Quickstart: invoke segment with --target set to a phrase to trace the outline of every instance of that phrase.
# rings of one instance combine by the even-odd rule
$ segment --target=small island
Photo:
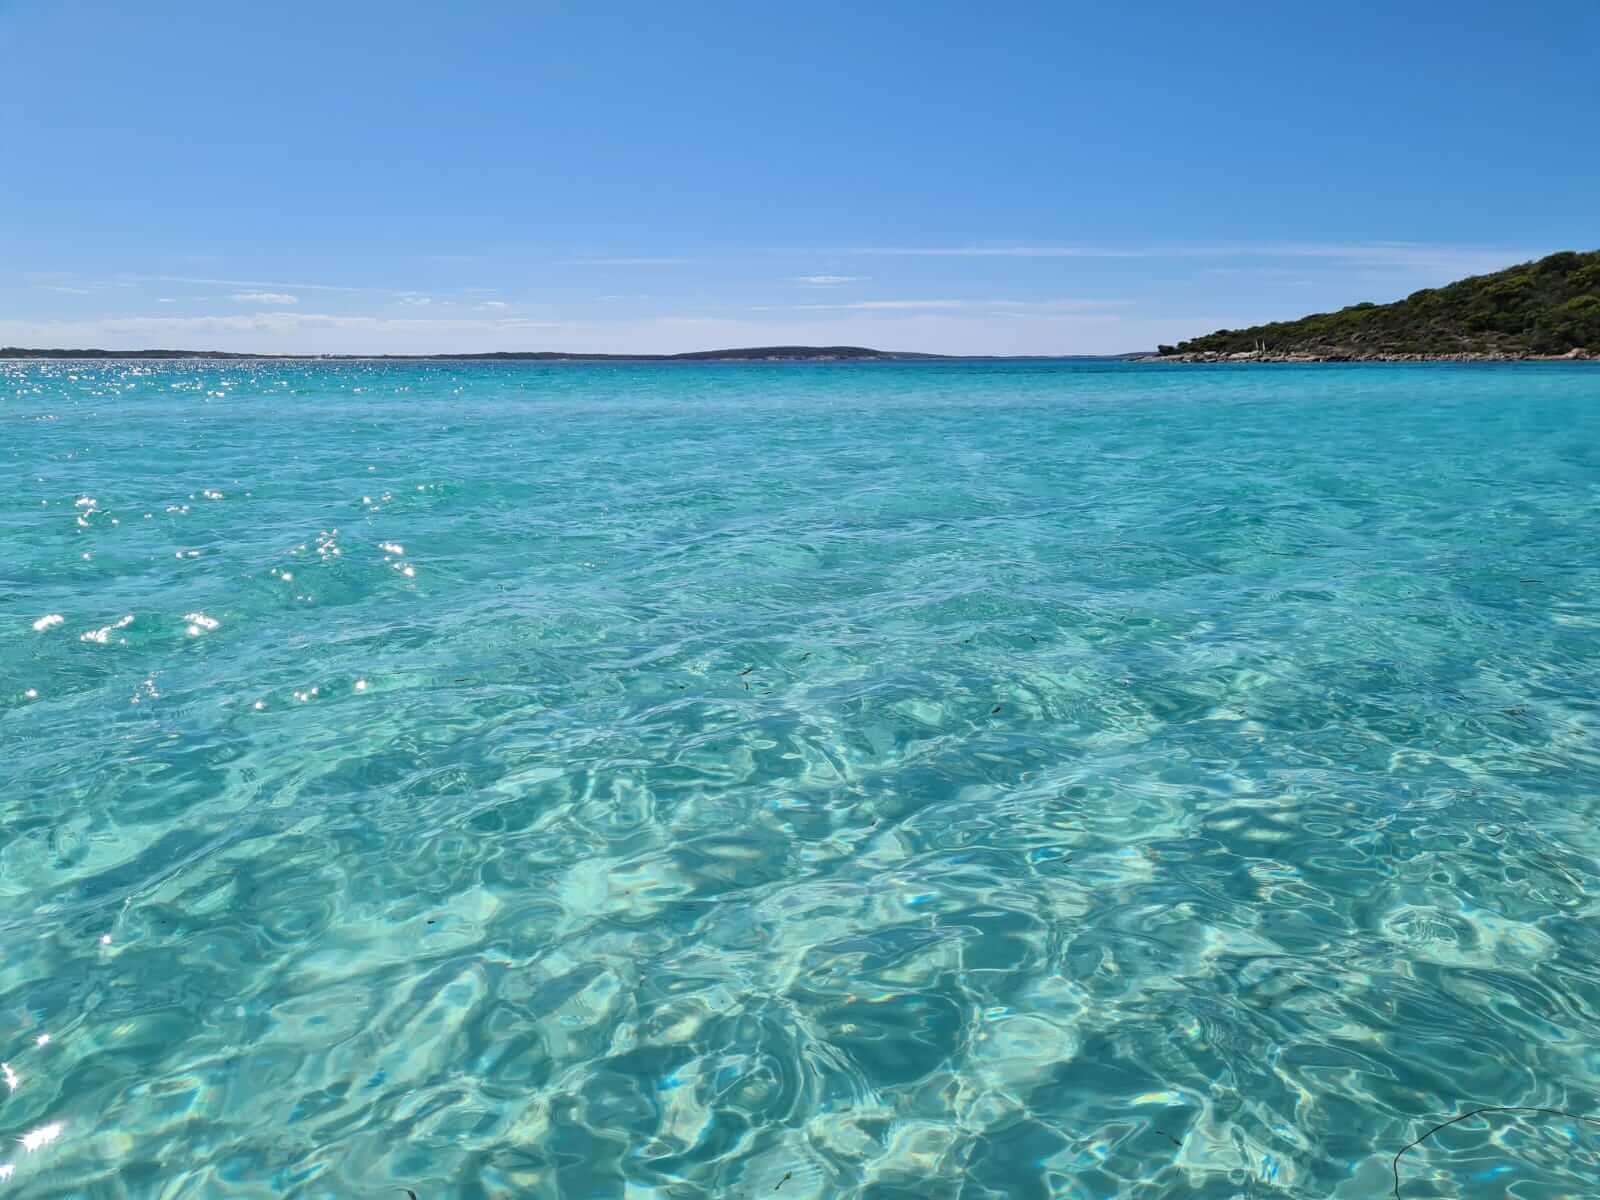
[[[1162,346],[1147,362],[1494,361],[1600,359],[1600,252],[1564,251],[1492,274],[1467,278],[1442,287],[1425,289],[1391,304],[1362,303],[1333,312],[1235,330],[1221,330],[1171,346]]]

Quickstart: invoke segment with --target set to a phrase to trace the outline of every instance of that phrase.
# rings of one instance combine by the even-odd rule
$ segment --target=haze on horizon
[[[418,353],[537,350],[661,353],[744,345],[847,344],[944,353],[1112,353],[1370,299],[1379,301],[1565,248],[1593,249],[1600,163],[1583,148],[1599,114],[1588,49],[1600,35],[1600,6],[1577,0],[1514,9],[1482,0],[1395,6],[1362,0],[1331,15],[1305,6],[1146,4],[1131,12],[1062,4],[688,5],[516,6],[472,0],[443,9],[413,0],[227,9],[184,0],[134,7],[97,0],[0,0],[0,124],[10,176],[0,194],[0,346],[212,349],[285,353]]]

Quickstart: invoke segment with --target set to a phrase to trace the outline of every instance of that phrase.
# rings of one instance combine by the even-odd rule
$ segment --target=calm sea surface
[[[1600,1113],[1600,369],[1570,366],[1181,368],[1046,362],[845,366],[113,365],[0,365],[0,1188],[28,1197],[506,1197],[707,1200],[1378,1197],[1391,1194],[1393,1155],[1445,1117],[1482,1104]],[[1560,1115],[1489,1114],[1441,1131],[1401,1159],[1402,1196],[1550,1200],[1600,1193],[1600,1129]]]

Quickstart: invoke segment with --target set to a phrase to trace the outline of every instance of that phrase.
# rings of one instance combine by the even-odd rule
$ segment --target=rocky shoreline
[[[1574,349],[1563,354],[1546,356],[1479,352],[1447,354],[1337,351],[1316,352],[1250,351],[1227,353],[1212,351],[1147,355],[1134,360],[1139,362],[1188,364],[1201,363],[1348,363],[1359,362],[1382,363],[1424,363],[1429,362],[1476,363],[1600,361],[1600,352],[1581,349]]]

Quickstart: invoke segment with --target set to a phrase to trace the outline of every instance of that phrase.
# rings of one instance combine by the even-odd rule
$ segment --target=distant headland
[[[535,362],[562,363],[606,362],[623,363],[771,363],[1029,361],[1129,361],[1151,357],[1148,351],[1103,355],[956,355],[903,351],[889,351],[857,346],[802,346],[789,345],[721,349],[670,354],[531,351],[465,352],[409,355],[401,354],[309,354],[166,349],[113,350],[98,348],[38,348],[0,347],[0,360],[226,360],[259,361]]]
[[[1566,251],[1488,275],[1472,277],[1438,288],[1421,290],[1393,304],[1359,304],[1334,312],[1236,330],[1222,330],[1160,349],[1150,360],[1171,362],[1458,361],[1484,362],[1600,359],[1600,250],[1584,253]]]
[[[392,354],[284,354],[175,349],[111,350],[94,348],[52,349],[0,347],[0,359],[181,359],[387,361],[499,361],[568,362],[842,362],[935,360],[958,357],[927,353],[886,351],[856,346],[770,346],[663,354],[642,354],[542,351],[478,352],[410,355]]]
[[[286,354],[172,349],[114,350],[95,348],[34,348],[0,347],[0,360],[216,360],[263,361],[531,362],[564,363],[797,363],[1031,361],[1126,361],[1149,357],[1146,351],[1109,355],[944,355],[931,353],[888,351],[856,346],[770,346],[659,354],[599,353],[553,351],[454,353],[415,355],[385,354]]]

